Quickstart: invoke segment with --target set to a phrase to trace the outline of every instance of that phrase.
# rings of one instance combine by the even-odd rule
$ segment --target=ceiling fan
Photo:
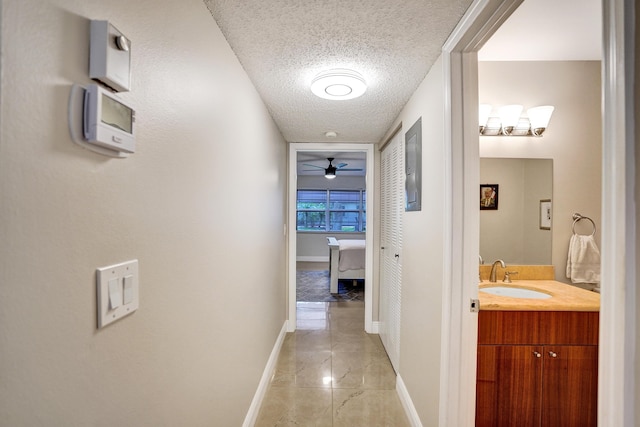
[[[329,164],[326,168],[324,167],[305,163],[304,166],[306,166],[325,170],[325,176],[327,179],[331,179],[335,178],[337,171],[363,171],[363,168],[344,168],[349,165],[346,163],[341,163],[336,166],[335,167],[332,163],[335,158],[331,157],[327,158],[328,162],[329,160]],[[305,169],[307,172],[313,169]]]

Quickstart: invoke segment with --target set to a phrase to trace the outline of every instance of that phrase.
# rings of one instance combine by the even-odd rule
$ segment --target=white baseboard
[[[295,261],[302,262],[329,262],[329,257],[327,256],[297,256]]]
[[[423,426],[419,417],[404,383],[400,375],[397,375],[396,380],[396,391],[398,395],[407,416],[412,427],[423,427]]]
[[[377,321],[373,321],[371,325],[372,325],[372,329],[370,333],[375,334],[379,334],[380,327],[379,329],[379,327],[380,323]]]
[[[263,401],[267,391],[271,377],[275,369],[278,358],[287,330],[287,322],[286,320],[278,336],[267,363],[257,389],[247,414],[243,423],[243,427],[252,427],[255,425],[261,405]]]

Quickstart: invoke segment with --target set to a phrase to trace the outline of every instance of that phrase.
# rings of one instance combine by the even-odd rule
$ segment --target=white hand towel
[[[581,235],[573,234],[570,240],[566,272],[566,277],[571,279],[572,283],[600,283],[600,253],[592,235]]]

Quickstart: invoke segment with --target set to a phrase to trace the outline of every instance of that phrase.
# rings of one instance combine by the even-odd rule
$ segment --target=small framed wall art
[[[498,210],[499,185],[498,184],[480,184],[480,210]]]
[[[539,228],[543,230],[551,230],[552,214],[552,206],[551,199],[540,200]]]

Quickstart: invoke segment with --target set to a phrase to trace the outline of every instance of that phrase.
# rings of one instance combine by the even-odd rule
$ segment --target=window
[[[297,190],[297,231],[340,232],[366,232],[366,190]]]

